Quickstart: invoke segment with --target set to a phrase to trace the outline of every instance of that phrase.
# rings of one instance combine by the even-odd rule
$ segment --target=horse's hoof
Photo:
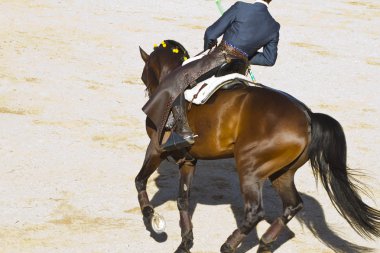
[[[166,228],[166,223],[163,217],[157,213],[153,213],[153,214],[150,220],[151,226],[154,232],[158,234],[160,234],[164,232]]]
[[[272,253],[272,251],[268,250],[258,250],[257,253]]]
[[[190,250],[186,248],[181,244],[174,253],[191,253]]]
[[[258,249],[257,253],[272,253],[272,251],[266,250],[260,251],[262,250],[259,251]]]
[[[221,253],[234,253],[235,251],[229,244],[225,243],[221,246],[221,250],[220,248]]]
[[[263,243],[265,242],[260,241],[259,247],[257,251],[257,253],[272,253],[272,243],[268,244]]]
[[[175,252],[176,253],[190,253],[190,249],[192,248],[193,244],[193,234],[191,230],[189,233],[184,236],[180,245]]]

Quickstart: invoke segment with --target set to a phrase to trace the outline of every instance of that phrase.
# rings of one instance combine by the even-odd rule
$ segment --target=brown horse
[[[179,162],[180,177],[179,195],[177,201],[180,217],[182,241],[176,252],[190,252],[193,242],[191,218],[188,209],[191,183],[195,168],[196,159],[215,159],[235,157],[244,204],[244,221],[227,239],[221,248],[221,253],[234,252],[240,243],[264,216],[262,200],[262,190],[264,181],[269,178],[274,188],[278,193],[283,203],[283,214],[274,221],[260,240],[258,252],[271,252],[271,246],[287,223],[302,209],[303,205],[294,183],[295,172],[309,160],[315,175],[319,177],[331,200],[338,211],[358,234],[368,238],[380,236],[380,211],[365,204],[361,199],[358,193],[359,186],[352,183],[357,181],[352,178],[346,163],[346,143],[344,133],[340,124],[328,115],[312,112],[303,104],[286,93],[262,86],[217,91],[207,103],[201,106],[193,105],[188,113],[189,124],[194,132],[199,135],[195,143],[188,151],[193,159],[186,159]],[[167,41],[166,46],[157,48],[149,55],[140,48],[141,56],[145,63],[142,78],[149,94],[153,93],[164,76],[174,69],[180,66],[187,53],[181,45],[174,41]],[[146,156],[142,167],[135,180],[140,206],[144,217],[154,223],[158,221],[146,192],[147,180],[165,158],[169,156],[180,158],[178,154],[164,152],[159,148],[157,134],[152,123],[147,118],[146,127],[151,141],[146,151]],[[173,53],[172,48],[182,49],[177,53]]]

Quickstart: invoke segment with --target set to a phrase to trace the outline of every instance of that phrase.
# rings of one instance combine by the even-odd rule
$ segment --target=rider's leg
[[[194,138],[195,136],[189,126],[187,118],[186,104],[183,92],[178,97],[173,104],[172,110],[175,121],[175,132],[172,133],[167,142],[162,145],[162,148],[167,151],[170,151],[187,147],[191,146],[194,142]]]
[[[194,135],[190,127],[187,119],[186,104],[183,92],[175,101],[172,109],[173,115],[176,121],[176,126],[175,131],[185,139],[189,144],[193,144],[194,142]]]

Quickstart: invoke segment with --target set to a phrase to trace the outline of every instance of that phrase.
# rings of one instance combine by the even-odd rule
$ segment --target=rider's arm
[[[238,2],[237,2],[229,8],[217,21],[206,29],[204,36],[204,50],[208,49],[209,44],[213,41],[217,40],[217,38],[223,34],[233,21],[234,21],[237,9]]]
[[[250,59],[250,63],[253,65],[272,66],[275,64],[277,57],[278,46],[279,38],[279,33],[278,33],[269,41],[270,42],[263,47],[263,51],[262,53],[258,52]]]

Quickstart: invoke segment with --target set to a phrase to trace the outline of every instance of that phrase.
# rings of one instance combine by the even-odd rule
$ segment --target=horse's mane
[[[154,50],[150,55],[154,60],[147,64],[154,62],[159,66],[166,63],[163,63],[168,59],[160,59],[163,55],[163,57],[167,56],[167,54],[171,55],[175,58],[174,64],[177,64],[173,67],[177,67],[179,66],[186,60],[190,57],[188,52],[184,47],[183,45],[178,42],[174,40],[164,40],[159,44],[155,44],[154,46]],[[149,97],[149,84],[146,84],[146,88],[145,90]]]
[[[171,45],[175,47],[178,47],[183,53],[185,57],[190,58],[188,51],[185,49],[183,45],[178,42],[174,40],[165,40],[166,43]]]
[[[178,42],[174,40],[164,40],[158,47],[158,48],[162,48],[164,43],[165,43],[167,48],[168,47],[168,45],[171,50],[176,48],[180,50],[187,59],[190,58],[188,51],[187,51],[183,45]]]

